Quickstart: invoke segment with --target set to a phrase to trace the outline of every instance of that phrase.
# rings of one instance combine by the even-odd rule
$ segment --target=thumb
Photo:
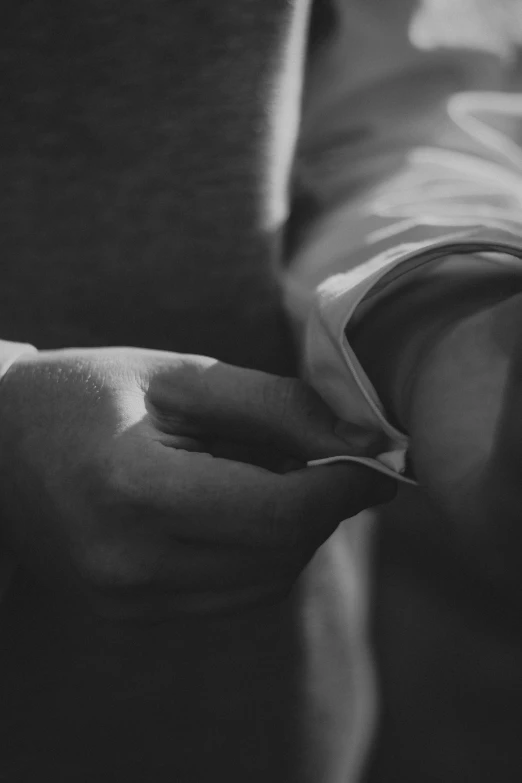
[[[183,396],[183,414],[190,422],[192,436],[202,438],[211,437],[257,444],[276,449],[303,461],[342,454],[375,456],[381,449],[381,434],[376,435],[354,425],[342,424],[313,389],[298,379],[277,376],[260,371],[237,367],[204,357],[186,356],[185,360],[198,364],[190,371],[190,385]],[[162,377],[160,407],[167,411],[174,401],[180,414],[179,378],[173,374],[171,378]]]
[[[309,468],[284,475],[282,483],[285,489],[279,493],[277,508],[279,513],[275,518],[276,527],[284,540],[285,533],[291,542],[303,538],[313,541],[316,547],[323,543],[335,529],[341,521],[352,517],[366,509],[392,500],[396,493],[396,482],[360,465],[331,465]]]

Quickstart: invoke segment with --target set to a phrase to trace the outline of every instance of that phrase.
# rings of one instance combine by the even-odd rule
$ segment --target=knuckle
[[[174,360],[170,359],[167,367],[157,368],[149,380],[147,393],[149,398],[161,411],[166,402],[169,411],[175,410],[184,418],[197,415],[198,411],[205,407],[207,382],[206,375],[210,360],[206,361],[204,357],[197,357],[187,354],[178,354]]]

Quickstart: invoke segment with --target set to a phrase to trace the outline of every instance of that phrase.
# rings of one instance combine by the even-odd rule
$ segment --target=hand
[[[319,398],[301,382],[233,367],[205,357],[135,349],[48,351],[22,357],[8,372],[0,385],[2,506],[6,537],[19,556],[39,573],[89,597],[98,611],[117,616],[165,616],[174,611],[214,611],[274,600],[285,594],[314,552],[342,520],[394,493],[389,481],[360,466],[303,467],[306,459],[358,451],[334,433],[335,420]]]

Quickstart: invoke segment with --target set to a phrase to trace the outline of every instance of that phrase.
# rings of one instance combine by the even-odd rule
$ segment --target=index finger
[[[317,547],[333,532],[339,523],[368,507],[392,499],[395,483],[362,465],[337,465],[306,468],[284,474],[276,474],[262,468],[198,453],[177,451],[160,446],[166,453],[157,452],[158,460],[146,462],[153,473],[147,483],[151,493],[150,502],[161,513],[167,527],[176,537],[199,543],[278,547],[313,542]]]

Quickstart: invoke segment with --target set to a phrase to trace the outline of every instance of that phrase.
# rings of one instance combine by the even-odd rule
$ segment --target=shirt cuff
[[[0,382],[14,362],[23,355],[29,353],[36,353],[37,351],[36,347],[27,343],[22,343],[0,340]]]
[[[358,311],[371,306],[372,299],[401,276],[422,266],[448,255],[486,253],[501,254],[491,258],[492,263],[510,264],[522,272],[522,234],[504,230],[478,228],[446,235],[433,240],[401,245],[374,257],[347,272],[333,275],[324,281],[316,290],[305,329],[303,373],[307,380],[341,419],[384,434],[388,445],[375,459],[342,455],[309,463],[313,465],[336,461],[351,461],[358,462],[407,483],[416,483],[407,473],[408,436],[392,425],[374,387],[359,362],[346,337],[346,329]]]
[[[14,362],[25,354],[38,352],[35,346],[27,343],[22,343],[0,340],[0,382]],[[7,591],[12,577],[17,567],[17,561],[15,555],[9,551],[0,552],[0,601]]]

